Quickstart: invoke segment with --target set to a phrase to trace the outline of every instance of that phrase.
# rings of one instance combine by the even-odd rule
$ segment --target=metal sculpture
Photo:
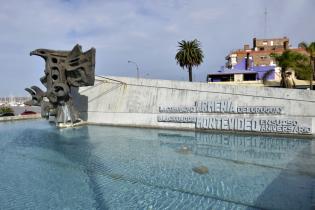
[[[31,52],[30,55],[36,55],[42,57],[46,63],[44,73],[46,74],[40,78],[41,83],[47,88],[47,91],[45,92],[36,86],[24,89],[31,94],[32,98],[30,101],[25,102],[26,105],[41,106],[41,116],[47,119],[51,116],[55,116],[55,121],[57,125],[68,123],[71,124],[76,123],[80,121],[78,112],[73,105],[72,93],[78,87],[94,85],[95,77],[95,47],[83,53],[81,46],[77,44],[71,51],[60,51],[45,49],[38,49]]]

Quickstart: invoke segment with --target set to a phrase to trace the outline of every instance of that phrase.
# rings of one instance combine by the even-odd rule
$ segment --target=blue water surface
[[[89,125],[75,128],[59,129],[43,120],[24,121],[0,123],[0,209],[113,209],[284,209],[315,209],[315,140],[290,138],[252,135],[242,135],[175,131],[148,129],[125,128]],[[196,173],[193,168],[203,166],[209,170],[207,174]]]

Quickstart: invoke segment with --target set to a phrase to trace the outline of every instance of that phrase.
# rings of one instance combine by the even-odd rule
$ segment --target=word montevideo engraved
[[[164,114],[158,115],[157,120],[159,122],[191,123],[195,123],[195,127],[198,129],[230,130],[242,131],[265,132],[300,134],[310,134],[311,130],[310,127],[302,125],[298,121],[284,118],[278,119],[271,119],[267,116],[284,115],[284,108],[280,106],[235,106],[232,101],[224,100],[226,101],[220,101],[214,100],[212,101],[196,101],[194,106],[180,106],[176,107],[168,106],[159,106],[159,112]],[[220,116],[214,115],[210,116],[198,115],[194,115],[191,113],[214,113],[231,114],[227,116]],[[188,113],[185,115],[182,113]]]

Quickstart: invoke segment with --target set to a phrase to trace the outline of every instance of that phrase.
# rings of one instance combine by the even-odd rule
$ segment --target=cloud
[[[39,48],[47,48],[65,50],[70,50],[76,43],[80,43],[85,51],[94,46],[97,50],[96,65],[96,73],[104,75],[136,76],[135,67],[126,61],[133,60],[138,63],[141,75],[152,78],[186,80],[188,76],[186,72],[180,69],[174,58],[177,48],[177,42],[183,39],[200,39],[205,54],[204,63],[193,73],[199,81],[204,81],[208,72],[217,70],[225,63],[224,59],[231,49],[240,48],[246,43],[251,43],[254,36],[263,37],[264,29],[264,8],[268,8],[268,37],[275,37],[288,36],[294,46],[300,41],[312,41],[315,28],[310,25],[315,17],[313,10],[315,1],[309,0],[296,1],[292,0],[250,0],[236,1],[232,0],[218,1],[198,0],[194,1],[182,0],[154,0],[150,1],[142,0],[75,0],[59,0],[54,1],[46,0],[31,0],[26,1],[12,0],[1,2],[0,13],[0,48],[0,59],[2,76],[0,80],[0,96],[13,95],[26,95],[23,89],[34,84],[41,86],[39,79],[43,75],[44,63],[39,57],[28,57],[30,51]]]

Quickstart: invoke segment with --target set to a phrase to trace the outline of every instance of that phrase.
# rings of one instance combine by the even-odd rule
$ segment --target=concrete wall
[[[315,134],[315,91],[277,88],[253,87],[224,85],[201,83],[192,83],[180,81],[141,79],[121,77],[111,77],[96,77],[96,84],[92,87],[84,87],[79,90],[81,96],[75,97],[75,103],[81,113],[82,118],[90,123],[125,126],[154,127],[165,128],[188,129],[195,129],[197,123],[162,122],[158,122],[157,118],[162,115],[171,116],[194,116],[198,118],[214,117],[218,118],[237,118],[253,121],[282,119],[280,120],[296,121],[299,125],[307,127],[311,130],[307,133],[302,134]],[[260,113],[246,114],[240,114],[236,112],[224,113],[210,113],[206,112],[186,113],[162,113],[158,110],[160,106],[171,107],[194,106],[196,101],[228,101],[232,102],[234,106],[239,107],[268,106],[283,107],[281,114],[264,114]],[[235,130],[225,126],[222,119],[222,124],[220,128],[227,130]],[[259,132],[259,130],[244,129],[244,131],[252,131]],[[284,132],[280,131],[279,133],[285,133],[300,134],[295,132]],[[205,125],[204,129],[213,129]]]
[[[24,115],[12,116],[0,117],[0,122],[11,121],[21,120],[36,119],[40,119],[41,117],[41,115],[39,114],[34,114],[30,115]]]

